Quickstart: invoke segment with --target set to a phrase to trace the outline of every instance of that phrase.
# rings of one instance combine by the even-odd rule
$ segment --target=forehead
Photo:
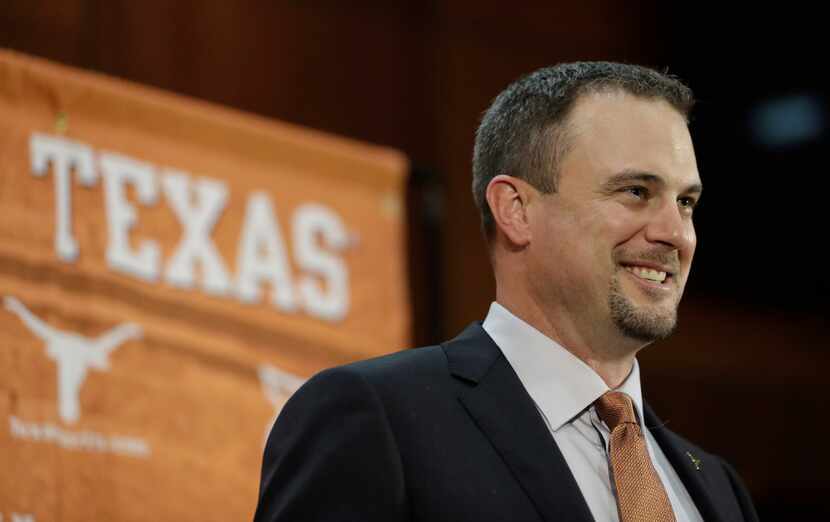
[[[569,144],[568,152],[563,159],[561,183],[567,183],[567,171],[575,169],[580,170],[580,178],[585,179],[586,175],[595,181],[601,181],[623,171],[650,172],[662,178],[668,183],[686,184],[699,183],[699,175],[693,146],[685,119],[677,110],[664,100],[638,97],[621,91],[611,91],[583,95],[576,102],[568,117],[566,134]]]

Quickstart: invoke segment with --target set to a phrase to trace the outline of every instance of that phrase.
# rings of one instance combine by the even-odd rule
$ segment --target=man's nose
[[[646,239],[650,242],[661,243],[683,252],[693,251],[696,243],[696,237],[691,215],[686,214],[676,201],[666,201],[661,204],[650,217],[650,221],[646,227]]]

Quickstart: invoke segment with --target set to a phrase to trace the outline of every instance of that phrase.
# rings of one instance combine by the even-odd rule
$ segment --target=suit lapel
[[[459,394],[459,399],[472,418],[500,455],[511,472],[533,503],[544,521],[567,520],[590,522],[593,518],[566,462],[534,404],[515,373],[496,345],[478,324],[472,324],[458,337],[444,345],[452,374],[467,383]]]
[[[698,460],[701,456],[697,454],[698,450],[685,444],[683,440],[665,428],[648,405],[644,403],[644,413],[646,425],[650,426],[649,430],[685,486],[705,521],[725,521],[717,507],[708,475],[705,462]]]

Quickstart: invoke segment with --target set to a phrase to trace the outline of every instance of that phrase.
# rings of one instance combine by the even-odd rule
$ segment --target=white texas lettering
[[[268,299],[273,306],[286,313],[302,309],[312,316],[329,321],[343,320],[349,311],[349,271],[340,254],[350,246],[349,234],[338,214],[326,206],[310,203],[298,206],[292,217],[292,238],[295,262],[301,273],[294,277],[285,241],[270,198],[265,192],[255,191],[249,195],[236,252],[236,274],[231,275],[211,236],[230,198],[224,182],[205,178],[192,179],[187,173],[171,169],[162,170],[160,176],[153,165],[111,152],[101,152],[97,160],[103,179],[108,236],[106,252],[107,264],[112,270],[147,281],[157,281],[162,272],[161,248],[156,240],[144,239],[131,246],[130,232],[138,222],[137,206],[127,199],[127,187],[132,186],[136,192],[138,203],[145,207],[155,205],[159,198],[159,185],[182,230],[181,240],[164,266],[163,281],[185,290],[196,287],[212,295],[233,297],[243,302],[253,303],[263,301],[263,285],[271,287]],[[70,172],[74,167],[80,184],[90,187],[98,180],[95,154],[89,146],[59,137],[35,133],[30,138],[31,170],[35,176],[45,176],[50,162],[53,166],[56,191],[56,224],[55,247],[58,257],[65,262],[72,262],[79,256],[79,246],[71,231],[72,216]],[[201,280],[197,283],[197,265],[201,270]]]
[[[53,164],[56,200],[55,250],[61,259],[68,262],[74,261],[78,256],[79,248],[71,230],[71,196],[70,169],[74,167],[81,183],[87,186],[93,185],[97,179],[92,149],[85,145],[75,142],[34,132],[30,137],[30,160],[32,173],[37,176],[46,176],[49,162]]]
[[[193,187],[186,173],[175,171],[167,171],[162,177],[162,184],[166,198],[172,207],[183,229],[183,236],[177,249],[168,263],[164,278],[173,285],[189,289],[194,286],[196,261],[202,264],[202,288],[209,293],[217,295],[225,295],[230,288],[230,280],[221,258],[211,238],[210,233],[224,209],[227,199],[227,189],[223,183],[207,179],[199,179]],[[190,203],[194,197],[195,204]]]
[[[293,311],[296,305],[290,270],[282,236],[269,199],[265,193],[254,193],[249,198],[238,250],[237,265],[237,286],[238,298],[250,303],[260,299],[260,283],[267,280],[272,286],[271,302],[283,311]]]
[[[109,266],[115,270],[149,281],[157,280],[159,269],[159,245],[154,241],[144,239],[137,252],[131,249],[129,243],[129,232],[137,220],[136,209],[127,201],[125,192],[127,183],[134,185],[140,202],[148,206],[154,204],[158,198],[158,190],[152,166],[117,154],[105,153],[100,155],[99,161],[104,177],[108,230],[108,243],[106,255]]]

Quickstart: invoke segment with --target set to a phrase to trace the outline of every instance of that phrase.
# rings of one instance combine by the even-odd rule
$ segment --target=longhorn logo
[[[45,343],[46,354],[57,363],[59,415],[65,423],[76,423],[80,416],[79,392],[89,369],[104,371],[109,370],[109,354],[127,340],[140,338],[142,329],[133,323],[122,324],[95,338],[91,338],[70,332],[62,331],[52,327],[34,315],[17,299],[7,295],[4,299],[5,308],[18,316],[25,326],[37,337]]]

